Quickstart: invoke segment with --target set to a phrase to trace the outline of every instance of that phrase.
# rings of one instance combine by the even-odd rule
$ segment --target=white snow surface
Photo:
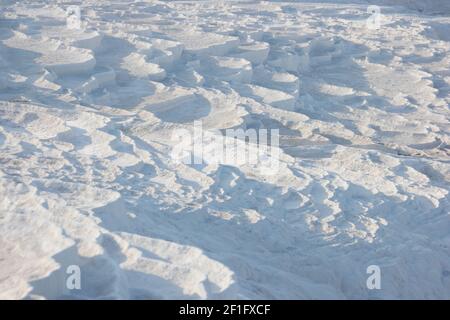
[[[272,1],[2,1],[0,9],[0,299],[450,299],[450,19],[447,1],[378,1],[383,5],[380,29],[367,29],[367,1],[322,1],[288,2]],[[190,129],[194,121],[202,121],[204,129],[251,128],[280,129],[281,167],[277,175],[265,175],[251,166],[227,164],[186,165],[173,160],[170,155],[175,143],[171,138],[174,129]],[[82,29],[71,29],[66,26],[66,8],[75,3],[81,7]],[[66,285],[68,266],[79,265],[81,272],[81,290],[69,290]],[[381,268],[381,290],[369,290],[366,284],[370,264]]]

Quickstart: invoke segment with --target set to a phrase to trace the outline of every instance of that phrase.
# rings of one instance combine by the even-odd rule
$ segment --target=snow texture
[[[0,13],[0,299],[16,299],[450,299],[450,2],[442,0],[326,1],[92,1],[1,1]],[[170,157],[177,142],[170,138],[175,130],[191,130],[194,121],[201,121],[205,130],[244,129],[280,129],[280,171],[269,176],[251,166],[225,163],[183,164]],[[380,29],[367,28],[368,4],[383,4]],[[71,291],[66,285],[67,269],[74,264],[81,268],[81,289]],[[366,285],[369,265],[380,266],[381,290],[370,290]],[[70,4],[81,7],[81,28],[71,26],[66,13]]]

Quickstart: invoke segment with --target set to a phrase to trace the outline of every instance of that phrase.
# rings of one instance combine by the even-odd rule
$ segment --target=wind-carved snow
[[[449,17],[427,16],[396,8],[383,7],[383,25],[377,31],[366,28],[367,5],[234,1],[173,1],[82,1],[82,30],[66,26],[67,2],[11,2],[0,10],[0,298],[27,298],[216,299],[409,298],[450,298],[450,141],[449,137],[450,67]],[[210,138],[215,129],[278,129],[280,134],[279,172],[269,176],[254,166],[209,162],[189,165],[175,161],[171,155],[178,142],[172,135],[178,130],[192,130],[193,122],[200,122]],[[368,290],[366,268],[376,264],[382,269],[381,290]],[[66,285],[68,266],[81,267],[81,290],[69,290]]]

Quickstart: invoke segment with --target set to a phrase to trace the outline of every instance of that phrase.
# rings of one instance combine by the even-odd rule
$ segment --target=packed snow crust
[[[450,19],[447,1],[382,1],[381,14],[381,27],[368,29],[368,1],[131,1],[0,1],[0,299],[355,299],[450,299]],[[207,161],[201,164],[187,164],[173,160],[174,131],[191,132],[193,123],[200,121],[214,143],[214,132],[229,129],[278,129],[280,133],[280,168],[274,175],[250,165]],[[373,264],[381,269],[381,290],[367,288],[367,268]],[[75,4],[81,7],[81,28],[68,28],[66,9]],[[69,266],[81,267],[81,288],[72,290],[66,286]]]

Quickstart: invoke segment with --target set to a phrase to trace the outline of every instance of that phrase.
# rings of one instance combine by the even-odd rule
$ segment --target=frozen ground
[[[450,16],[431,14],[444,12],[448,1],[383,1],[406,6],[381,7],[381,28],[367,29],[367,4],[362,1],[292,2],[216,1],[81,1],[82,29],[69,29],[66,24],[66,8],[75,1],[1,1],[0,18],[0,298],[161,299],[316,299],[450,298],[450,111]],[[170,155],[175,143],[171,137],[175,129],[190,129],[193,121],[202,121],[204,129],[261,128],[280,129],[281,167],[275,176],[245,165],[187,165],[174,161]],[[66,269],[73,264],[81,267],[81,290],[67,290]],[[381,290],[367,290],[367,266],[378,265],[381,270]]]

